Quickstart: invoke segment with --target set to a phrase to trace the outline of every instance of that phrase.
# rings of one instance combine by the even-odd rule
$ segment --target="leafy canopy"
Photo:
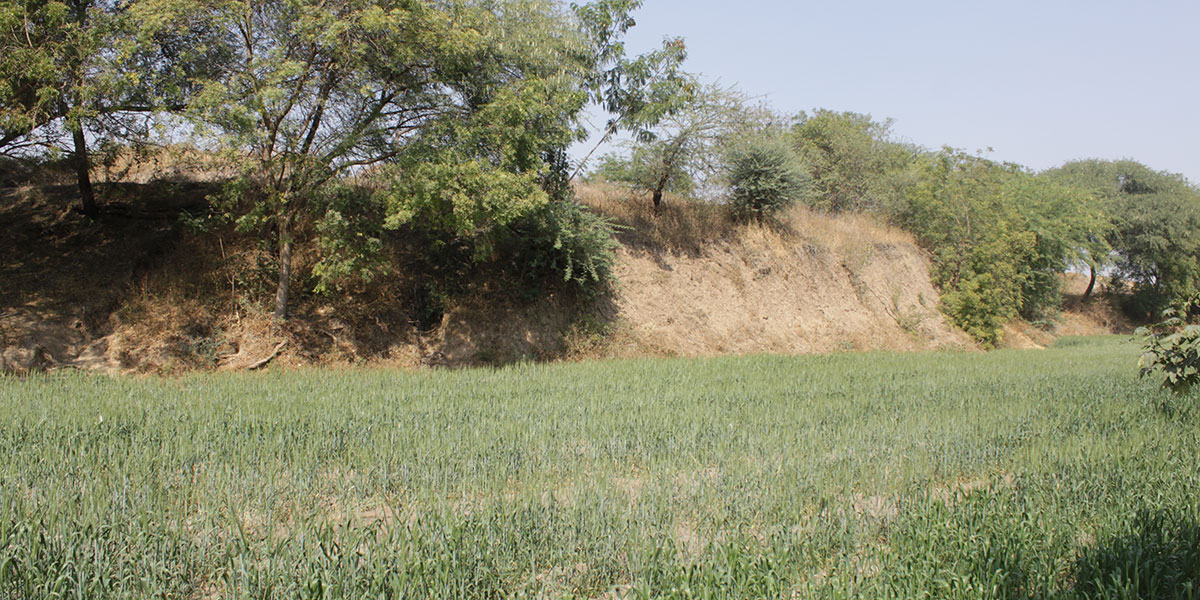
[[[1180,308],[1200,291],[1200,190],[1177,174],[1156,171],[1134,161],[1083,160],[1071,162],[1047,172],[1047,176],[1087,191],[1094,199],[1087,210],[1102,214],[1104,222],[1088,249],[1096,264],[1111,264],[1113,279],[1130,283],[1134,288],[1129,310],[1140,318],[1148,318],[1170,307]]]
[[[917,182],[905,190],[903,207],[895,217],[932,253],[932,279],[943,291],[943,308],[952,321],[987,347],[998,343],[1004,322],[1019,315],[1034,319],[1055,308],[1059,302],[1057,277],[1103,225],[1096,213],[1088,210],[1087,196],[1078,190],[1038,176],[1016,165],[996,162],[950,149],[923,158]]]

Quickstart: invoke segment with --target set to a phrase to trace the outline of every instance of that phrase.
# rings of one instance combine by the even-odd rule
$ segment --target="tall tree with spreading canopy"
[[[206,69],[220,66],[221,60],[204,41],[205,21],[200,14],[178,30],[164,29],[162,20],[145,3],[131,0],[0,0],[0,151],[10,153],[65,149],[70,153],[84,213],[94,218],[99,211],[90,176],[91,160],[89,141],[115,139],[136,145],[150,137],[150,123],[156,114],[181,110],[191,89],[191,82]]]
[[[1095,241],[1093,266],[1111,265],[1115,280],[1132,283],[1134,292],[1129,309],[1140,318],[1152,318],[1169,306],[1182,306],[1200,290],[1200,190],[1178,174],[1156,171],[1133,160],[1108,161],[1091,159],[1071,162],[1045,172],[1045,176],[1086,191],[1092,195],[1099,210],[1103,211],[1108,222],[1103,238]]]
[[[224,145],[243,168],[239,180],[227,188],[225,212],[243,230],[274,229],[279,273],[273,314],[279,319],[287,318],[291,286],[296,219],[315,208],[325,186],[342,175],[394,158],[424,125],[462,104],[448,85],[481,43],[482,35],[472,24],[480,16],[465,9],[453,11],[420,2],[290,0],[232,0],[194,5],[193,10],[205,12],[218,26],[210,43],[221,44],[232,59],[220,75],[204,82],[190,108],[206,132],[218,132]]]
[[[173,12],[176,22],[194,22],[198,13],[214,26],[207,41],[229,57],[224,70],[202,82],[189,107],[202,135],[218,134],[220,143],[244,167],[241,176],[227,188],[222,213],[245,231],[273,232],[278,260],[274,315],[283,320],[288,312],[297,221],[307,214],[338,223],[337,206],[327,200],[351,173],[370,178],[390,229],[413,223],[443,235],[470,238],[481,255],[487,254],[496,231],[567,193],[566,147],[581,137],[581,111],[589,99],[603,98],[621,112],[617,121],[644,123],[659,85],[668,52],[649,58],[626,58],[619,38],[632,23],[627,13],[637,2],[606,0],[565,11],[556,3],[534,0],[225,0],[201,3],[147,0]],[[351,228],[337,226],[321,230],[354,233]]]
[[[49,145],[63,132],[71,138],[73,167],[76,173],[83,212],[92,218],[99,214],[89,173],[90,167],[87,139],[88,123],[104,111],[100,106],[111,96],[118,82],[111,71],[123,2],[92,0],[45,1],[8,0],[0,3],[0,92],[0,147]],[[46,130],[52,126],[58,127],[53,133]],[[42,139],[30,139],[40,132]]]

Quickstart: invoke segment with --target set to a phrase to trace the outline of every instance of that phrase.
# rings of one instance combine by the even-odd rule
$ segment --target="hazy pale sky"
[[[1200,176],[1200,0],[1082,0],[934,1],[832,0],[797,2],[762,0],[645,0],[628,38],[628,52],[637,54],[661,43],[664,36],[683,36],[689,49],[688,70],[765,98],[775,109],[790,113],[817,108],[868,113],[877,119],[892,118],[897,137],[934,149],[946,144],[971,151],[993,149],[989,157],[1043,169],[1077,158],[1134,158],[1156,169],[1182,173],[1197,184]]]

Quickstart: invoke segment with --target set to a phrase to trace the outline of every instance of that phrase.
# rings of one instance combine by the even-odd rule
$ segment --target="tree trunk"
[[[73,160],[76,170],[78,187],[81,199],[82,210],[85,215],[93,219],[99,216],[99,212],[90,178],[90,162],[84,133],[81,127],[73,132],[74,150]]]
[[[1097,277],[1097,273],[1095,265],[1090,265],[1090,278],[1089,283],[1082,297],[1083,301],[1084,300],[1088,299],[1093,292],[1095,285]]]
[[[658,182],[653,192],[652,199],[654,209],[656,212],[659,210],[663,197],[666,184],[668,183],[669,175],[664,175]]]
[[[274,314],[275,319],[281,321],[286,320],[288,316],[288,306],[293,242],[291,233],[292,219],[291,213],[287,213],[279,219],[279,275]]]

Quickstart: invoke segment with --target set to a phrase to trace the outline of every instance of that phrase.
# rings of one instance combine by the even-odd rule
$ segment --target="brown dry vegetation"
[[[283,365],[374,363],[398,366],[494,364],[516,361],[664,355],[695,356],[734,353],[803,353],[877,349],[974,348],[966,336],[949,326],[938,309],[938,294],[929,281],[927,260],[910,235],[858,215],[828,216],[797,207],[771,226],[735,223],[721,206],[669,198],[660,210],[616,187],[580,186],[580,200],[619,225],[618,288],[611,296],[587,303],[561,293],[532,301],[515,298],[502,286],[489,284],[486,267],[476,274],[481,280],[429,312],[423,292],[419,245],[393,247],[393,263],[406,266],[370,284],[327,297],[303,293],[289,322],[278,325],[268,315],[271,257],[252,240],[229,231],[194,232],[180,225],[180,215],[202,209],[214,186],[208,182],[184,182],[194,161],[181,159],[153,167],[176,181],[155,181],[145,167],[130,163],[120,177],[134,180],[100,184],[107,211],[99,223],[88,223],[70,207],[75,195],[68,185],[28,185],[1,190],[0,224],[6,232],[0,296],[0,370],[15,371],[65,366],[119,372],[177,372],[194,369],[245,369],[271,358]],[[1130,326],[1102,298],[1080,303],[1077,291],[1055,325],[1055,335],[1124,331]],[[1026,325],[1010,327],[1010,346],[1043,346],[1052,336]],[[301,272],[317,258],[313,240],[299,240],[296,262]]]
[[[203,204],[206,191],[202,185],[192,183],[174,184],[163,183],[152,185],[107,184],[96,187],[106,200],[107,210],[98,222],[89,222],[71,208],[76,196],[73,186],[49,185],[0,188],[0,227],[4,232],[0,257],[0,372],[86,363],[104,353],[103,340],[114,329],[111,315],[123,305],[139,273],[155,270],[180,239],[178,216],[191,207]]]

